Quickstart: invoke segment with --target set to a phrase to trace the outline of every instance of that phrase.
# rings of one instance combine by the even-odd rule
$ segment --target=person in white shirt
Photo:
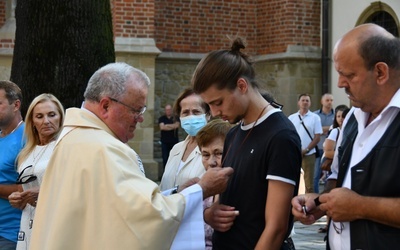
[[[400,175],[400,113],[400,40],[378,25],[372,24],[364,24],[353,29],[343,36],[337,43],[334,50],[334,63],[339,76],[338,87],[344,88],[354,108],[348,113],[339,136],[332,166],[332,173],[328,178],[328,192],[318,197],[318,194],[308,194],[292,198],[292,214],[304,224],[311,224],[325,214],[331,217],[332,222],[329,227],[328,238],[328,247],[333,250],[340,249],[397,249],[400,244],[400,184],[398,180]]]
[[[315,154],[319,154],[319,149],[317,153],[316,147],[320,141],[320,137],[323,132],[321,121],[320,117],[316,114],[310,111],[311,102],[311,98],[309,94],[304,93],[299,95],[298,100],[298,104],[299,110],[295,113],[290,115],[288,118],[293,124],[301,140],[302,152],[302,168],[304,172],[304,176],[305,190],[306,193],[314,193],[314,183],[313,185],[315,162],[316,158],[320,158]]]
[[[313,113],[318,115],[320,117],[322,129],[323,133],[320,135],[320,140],[318,144],[319,152],[320,155],[315,160],[313,186],[315,193],[319,193],[319,185],[321,177],[322,172],[321,167],[321,159],[323,152],[323,144],[328,135],[333,123],[335,119],[335,114],[333,106],[334,99],[333,95],[329,93],[325,93],[321,98],[321,108],[313,112]]]

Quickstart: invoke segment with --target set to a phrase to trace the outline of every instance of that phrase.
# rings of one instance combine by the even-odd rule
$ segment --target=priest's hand
[[[181,185],[179,187],[177,191],[178,192],[179,192],[185,189],[186,188],[198,183],[200,179],[201,178],[195,177],[193,178],[192,178],[187,181]]]
[[[215,168],[209,168],[199,181],[198,183],[201,187],[203,191],[203,199],[204,199],[211,196],[222,193],[226,189],[228,180],[233,173],[233,169],[230,167],[225,167],[223,168],[217,167]]]

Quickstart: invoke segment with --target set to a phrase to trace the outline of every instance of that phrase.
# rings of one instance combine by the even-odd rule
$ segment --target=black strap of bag
[[[337,133],[335,144],[334,150],[336,150],[338,138],[340,133],[340,127],[338,127],[336,128],[338,132]]]
[[[301,123],[306,131],[312,142],[313,138],[308,130],[305,125],[300,115],[298,115]],[[317,159],[319,156],[319,149],[317,145],[315,146],[316,154],[315,152]]]

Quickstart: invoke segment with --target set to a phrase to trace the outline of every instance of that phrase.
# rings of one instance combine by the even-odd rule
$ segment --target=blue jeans
[[[319,181],[322,173],[321,164],[321,159],[323,152],[323,150],[321,149],[319,149],[321,157],[315,159],[314,175],[313,184],[313,188],[315,193],[319,193]]]
[[[16,248],[17,243],[0,236],[0,249],[3,250],[15,250]]]

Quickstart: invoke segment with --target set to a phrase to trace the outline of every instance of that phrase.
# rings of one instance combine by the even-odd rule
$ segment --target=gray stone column
[[[154,104],[155,82],[155,58],[162,52],[156,47],[154,39],[148,38],[130,38],[116,37],[115,41],[116,61],[125,62],[145,72],[151,80],[151,84],[149,90],[147,104],[147,110],[144,115],[144,122],[138,125],[135,133],[135,137],[127,143],[138,153],[142,160],[144,165],[147,177],[153,180],[158,180],[158,164],[154,159],[154,147],[153,143],[154,139]]]
[[[7,38],[14,39],[15,37],[16,24],[15,15],[15,9],[17,2],[17,0],[6,0],[6,21],[4,25],[0,28],[0,36],[3,38]]]
[[[15,8],[18,0],[6,0],[6,21],[0,29],[0,40],[2,40],[1,44],[0,53],[0,79],[9,79],[11,74],[11,69],[13,53],[13,49],[15,36],[16,27],[15,12]]]

